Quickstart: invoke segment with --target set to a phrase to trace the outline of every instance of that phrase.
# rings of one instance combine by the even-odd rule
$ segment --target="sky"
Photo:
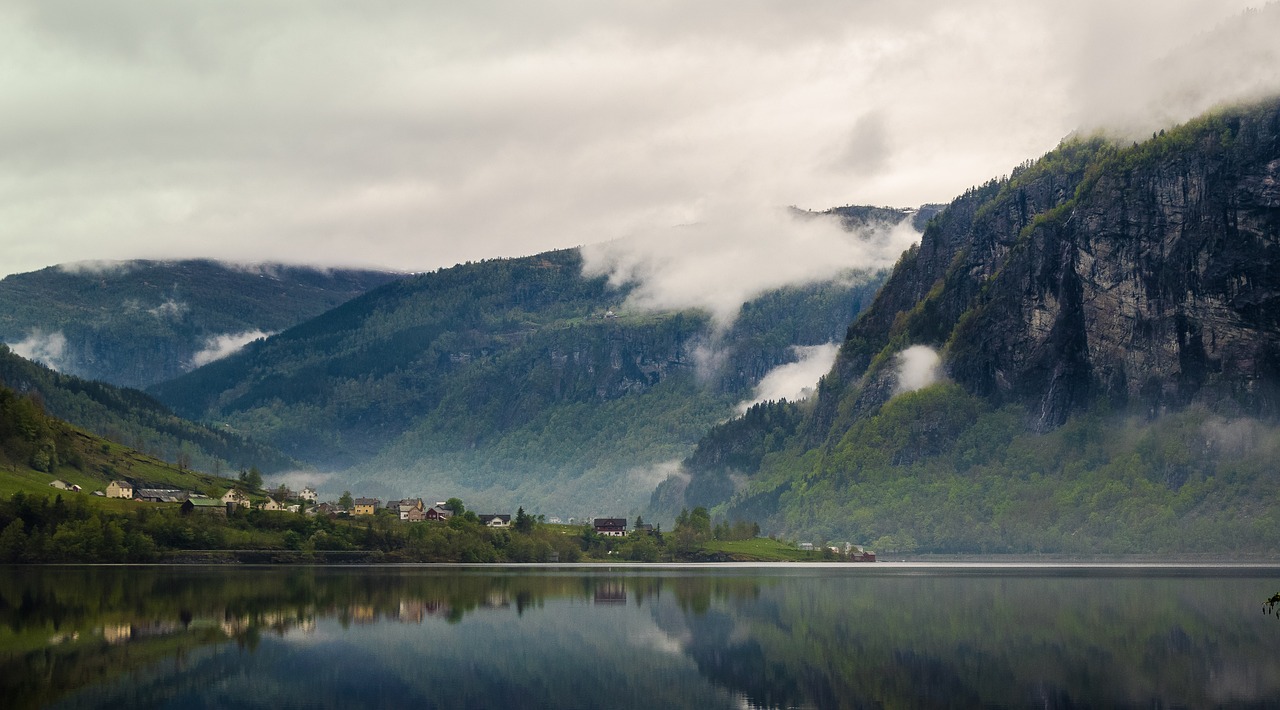
[[[423,271],[466,261],[623,240],[680,244],[704,238],[732,249],[743,224],[767,223],[751,239],[789,240],[800,222],[777,218],[777,208],[820,209],[853,203],[909,207],[943,201],[1048,151],[1070,132],[1097,127],[1133,136],[1192,116],[1217,102],[1280,90],[1275,6],[1242,19],[1241,12],[1262,3],[1233,0],[967,0],[863,0],[547,1],[299,0],[7,0],[0,8],[0,276],[80,260],[210,257],[244,263],[271,261]]]

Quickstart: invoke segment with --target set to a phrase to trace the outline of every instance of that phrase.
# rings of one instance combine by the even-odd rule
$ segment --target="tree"
[[[451,497],[446,502],[444,507],[452,511],[455,516],[460,517],[466,514],[466,509],[462,501],[456,497]]]
[[[517,513],[514,523],[514,527],[516,531],[527,534],[533,531],[534,525],[534,518],[526,513],[522,507],[519,507]]]
[[[260,490],[263,484],[263,480],[261,472],[254,466],[247,470],[242,469],[238,478],[239,482],[245,486],[248,490],[253,491]]]
[[[346,490],[339,499],[339,506],[345,510],[350,511],[354,508],[354,500],[350,491]]]

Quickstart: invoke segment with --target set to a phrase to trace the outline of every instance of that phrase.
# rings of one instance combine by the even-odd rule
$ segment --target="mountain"
[[[0,281],[0,340],[18,352],[65,373],[131,387],[143,387],[171,378],[235,349],[244,342],[293,326],[402,275],[392,273],[352,270],[331,270],[270,264],[240,267],[208,260],[168,261],[138,261],[65,264],[34,272],[11,275]]]
[[[99,436],[127,445],[151,457],[178,464],[181,468],[228,474],[243,468],[256,467],[266,473],[298,468],[299,464],[275,450],[224,429],[218,430],[181,419],[161,403],[143,392],[62,374],[21,357],[0,344],[0,385],[38,402],[44,413]]]
[[[661,486],[653,500],[655,511],[711,503],[722,516],[763,518],[787,533],[851,538],[899,548],[943,551],[1098,552],[1273,549],[1280,537],[1272,460],[1280,442],[1274,427],[1280,405],[1280,107],[1274,101],[1218,111],[1128,146],[1100,137],[1072,137],[1042,159],[1019,166],[1009,177],[969,190],[929,222],[920,244],[904,255],[873,304],[853,323],[814,403],[781,404],[720,426],[704,439],[680,477]]]
[[[248,346],[242,352],[156,386],[149,391],[184,415],[245,432],[323,470],[336,472],[328,488],[373,495],[462,496],[470,504],[538,510],[549,514],[626,513],[638,509],[656,484],[710,426],[725,419],[767,373],[802,356],[794,347],[834,342],[879,287],[885,272],[850,272],[838,282],[806,285],[769,292],[745,304],[735,323],[719,334],[705,312],[640,312],[626,307],[629,287],[611,287],[606,277],[584,277],[581,252],[565,249],[523,258],[470,263],[389,283],[312,320]],[[882,216],[899,223],[916,212],[886,210]]]
[[[231,485],[231,480],[181,468],[119,443],[89,433],[47,413],[37,397],[19,394],[9,387],[0,384],[0,498],[18,492],[53,498],[59,492],[48,485],[55,479],[81,486],[85,493],[105,489],[110,480],[127,479],[140,486],[171,487],[202,493],[227,490]]]

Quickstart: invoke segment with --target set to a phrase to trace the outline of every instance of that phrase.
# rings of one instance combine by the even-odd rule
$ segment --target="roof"
[[[596,518],[594,521],[594,527],[625,527],[627,523],[626,518]]]
[[[218,508],[222,508],[226,506],[221,500],[208,498],[189,498],[188,501],[195,507]]]
[[[109,485],[114,485],[118,487],[127,487],[132,488],[133,486],[132,484],[126,481],[117,480],[113,480]]]
[[[370,505],[377,506],[381,503],[379,499],[365,498],[356,498],[353,503],[356,505]]]
[[[496,519],[501,520],[508,523],[512,517],[508,514],[484,514],[476,516],[482,523],[486,523]]]

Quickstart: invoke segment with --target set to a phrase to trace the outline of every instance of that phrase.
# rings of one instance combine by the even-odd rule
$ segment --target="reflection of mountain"
[[[1230,703],[1273,705],[1280,701],[1280,672],[1271,661],[1280,645],[1276,629],[1254,619],[1260,598],[1237,580],[1104,576],[1062,573],[1018,575],[843,576],[800,584],[784,581],[761,585],[759,599],[712,595],[703,609],[689,607],[681,617],[656,618],[667,632],[687,639],[683,647],[705,677],[763,707],[843,707],[996,706],[1103,707],[1125,705],[1206,707]]]
[[[431,707],[484,706],[636,707],[1063,706],[1275,704],[1280,701],[1280,630],[1257,614],[1262,578],[1067,570],[997,573],[789,568],[758,570],[530,570],[449,568],[259,569],[12,569],[0,578],[0,694],[8,708],[39,707],[60,699],[70,704],[381,706],[393,702]]]

